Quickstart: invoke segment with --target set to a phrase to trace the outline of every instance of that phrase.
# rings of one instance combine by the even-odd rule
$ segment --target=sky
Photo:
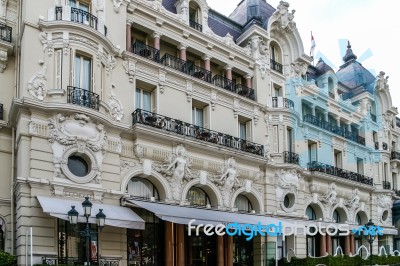
[[[315,52],[315,64],[321,56],[323,60],[336,70],[343,64],[342,58],[346,50],[347,40],[350,40],[353,52],[357,55],[359,62],[376,76],[380,71],[384,71],[389,78],[389,88],[394,106],[400,107],[400,76],[398,62],[400,62],[400,36],[399,32],[400,22],[397,8],[398,0],[286,0],[290,5],[289,10],[296,9],[294,20],[303,42],[305,53],[309,54],[311,43],[311,30],[316,43]],[[240,0],[207,0],[209,7],[227,16],[235,9]],[[280,0],[266,0],[270,4],[276,8]]]

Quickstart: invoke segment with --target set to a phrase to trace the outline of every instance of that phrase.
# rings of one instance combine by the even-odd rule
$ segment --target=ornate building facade
[[[383,71],[376,78],[358,63],[349,43],[343,64],[337,72],[320,60],[314,67],[306,54],[294,20],[294,12],[284,0],[275,8],[261,0],[243,0],[228,18],[211,9],[204,0],[55,0],[25,1],[0,1],[0,79],[2,86],[0,101],[0,165],[2,169],[0,195],[0,249],[16,254],[20,265],[24,265],[31,254],[35,262],[83,261],[89,255],[91,262],[111,265],[269,265],[274,258],[316,256],[340,252],[355,254],[366,241],[356,236],[305,235],[301,233],[284,237],[256,236],[250,241],[244,236],[209,236],[201,229],[196,237],[187,225],[193,219],[202,224],[237,223],[264,224],[282,222],[306,226],[312,222],[344,224],[354,229],[370,220],[383,228],[384,234],[374,244],[375,253],[381,246],[390,253],[397,231],[393,225],[392,202],[397,198],[400,152],[400,121],[390,95],[388,81]],[[82,216],[81,202],[87,196],[93,204],[92,217],[101,209],[107,217],[105,227],[100,231],[93,223],[88,255],[82,237],[68,221],[67,213],[73,205]]]

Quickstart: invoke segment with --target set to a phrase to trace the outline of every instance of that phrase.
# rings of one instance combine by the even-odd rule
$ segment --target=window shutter
[[[62,49],[57,49],[55,52],[55,89],[60,90],[62,89],[62,58],[63,56]]]
[[[210,127],[210,121],[209,117],[210,113],[209,110],[209,106],[207,106],[203,108],[203,127],[209,129]]]
[[[246,140],[248,141],[252,141],[252,122],[251,120],[247,122],[246,123]]]
[[[309,146],[310,151],[309,149],[310,155],[310,162],[314,161],[318,161],[317,156],[317,144],[315,143],[311,144]]]

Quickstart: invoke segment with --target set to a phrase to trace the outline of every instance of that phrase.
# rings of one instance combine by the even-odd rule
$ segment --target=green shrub
[[[16,257],[6,252],[0,251],[0,266],[14,266],[16,263]]]

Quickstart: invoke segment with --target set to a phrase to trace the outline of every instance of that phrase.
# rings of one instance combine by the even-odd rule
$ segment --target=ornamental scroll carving
[[[46,73],[47,69],[46,65],[43,65],[42,69],[33,76],[28,83],[28,90],[31,95],[35,98],[41,101],[46,97],[47,93],[47,82]]]

